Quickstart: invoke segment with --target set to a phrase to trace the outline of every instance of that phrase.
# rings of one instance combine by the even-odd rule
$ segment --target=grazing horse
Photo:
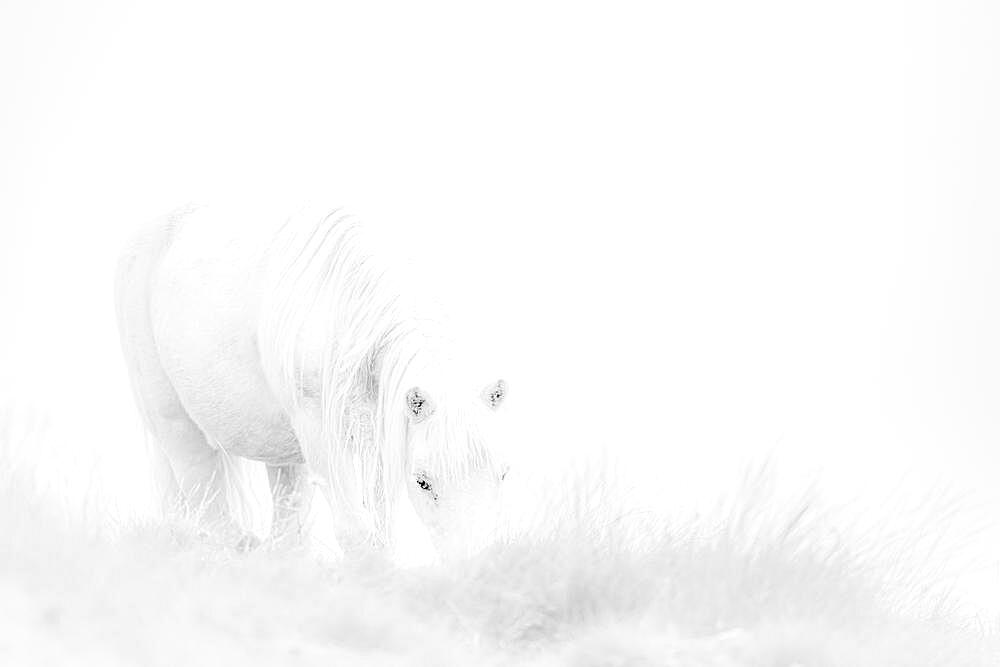
[[[343,551],[384,550],[399,561],[407,561],[418,548],[443,557],[467,553],[484,542],[495,527],[499,490],[506,471],[497,433],[507,387],[503,380],[472,376],[477,365],[469,363],[432,321],[420,315],[402,287],[421,284],[411,275],[395,281],[391,268],[381,266],[362,227],[348,216],[307,206],[290,215],[250,208],[209,206],[182,210],[145,228],[120,256],[116,282],[116,300],[122,346],[136,402],[162,463],[158,476],[167,502],[182,502],[231,544],[254,539],[238,518],[237,493],[246,459],[266,464],[273,499],[272,538],[300,535],[313,486],[319,488],[329,505],[336,539]],[[403,535],[422,535],[423,545],[404,544]]]

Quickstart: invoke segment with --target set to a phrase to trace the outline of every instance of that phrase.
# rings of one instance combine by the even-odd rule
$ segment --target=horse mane
[[[426,368],[439,367],[447,346],[432,320],[418,318],[389,268],[380,265],[361,226],[350,216],[337,211],[325,214],[305,210],[282,225],[266,254],[267,290],[263,298],[259,342],[265,371],[292,419],[306,462],[324,475],[331,501],[343,508],[363,507],[363,515],[356,518],[369,534],[365,537],[375,546],[385,545],[395,504],[411,462],[407,444],[409,423],[404,408],[404,393],[415,384],[414,375]],[[489,457],[482,440],[459,412],[453,411],[440,421],[442,449],[434,453],[435,461],[453,476]]]

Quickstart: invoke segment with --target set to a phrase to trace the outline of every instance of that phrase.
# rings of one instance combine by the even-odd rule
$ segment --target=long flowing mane
[[[377,546],[385,542],[397,492],[409,467],[404,397],[417,371],[439,366],[446,349],[431,320],[416,317],[391,273],[373,256],[362,228],[349,216],[335,212],[325,215],[306,212],[288,221],[277,234],[268,251],[264,300],[259,334],[260,352],[266,373],[292,419],[306,462],[324,476],[331,502],[347,508],[362,508],[356,519],[368,534],[364,537]],[[476,432],[463,426],[464,419],[453,415],[443,427],[460,431],[441,438],[446,445],[438,455],[450,462],[452,471],[489,456]]]

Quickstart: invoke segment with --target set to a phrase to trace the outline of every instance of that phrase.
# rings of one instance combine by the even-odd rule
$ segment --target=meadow
[[[994,629],[963,620],[947,593],[932,585],[936,573],[926,567],[928,548],[941,549],[934,522],[948,519],[937,513],[905,534],[852,533],[834,525],[808,496],[791,503],[773,494],[773,472],[765,468],[747,475],[742,488],[713,512],[671,521],[629,506],[608,467],[594,466],[572,473],[490,548],[466,561],[400,571],[374,557],[348,562],[319,558],[314,551],[265,544],[251,553],[238,553],[212,542],[187,517],[126,518],[104,508],[96,489],[89,506],[40,483],[34,467],[18,456],[32,430],[6,428],[0,478],[0,665],[440,665],[887,666],[993,665],[1000,656],[1000,643]]]

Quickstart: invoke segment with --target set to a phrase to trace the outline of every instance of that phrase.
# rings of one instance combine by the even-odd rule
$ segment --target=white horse
[[[497,448],[498,409],[508,391],[503,380],[469,379],[470,365],[452,354],[452,345],[427,321],[418,318],[367,247],[361,228],[346,216],[310,208],[284,217],[251,209],[201,207],[177,213],[144,230],[119,259],[116,293],[121,340],[138,408],[164,459],[160,479],[166,503],[181,499],[232,543],[252,538],[234,517],[241,457],[266,463],[273,501],[272,537],[300,534],[313,485],[320,486],[330,507],[336,539],[344,552],[384,548],[402,562],[411,558],[399,537],[423,523],[424,546],[445,557],[477,548],[494,528],[499,490],[506,468]]]

